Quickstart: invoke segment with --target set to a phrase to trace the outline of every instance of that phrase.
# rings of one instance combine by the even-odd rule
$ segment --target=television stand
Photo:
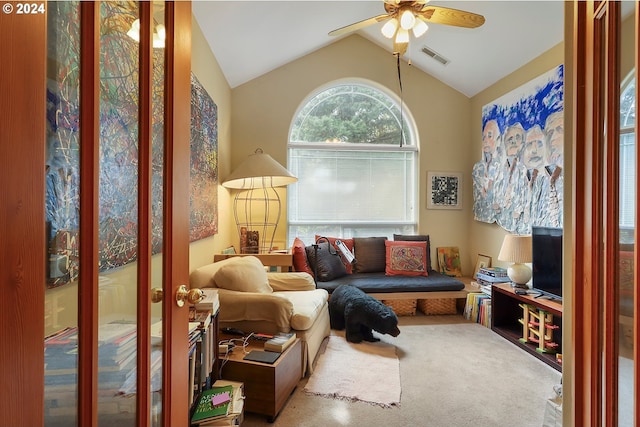
[[[554,300],[543,299],[527,294],[517,294],[510,284],[493,284],[492,289],[492,306],[491,329],[516,345],[543,361],[557,370],[562,372],[562,367],[555,354],[562,354],[562,303]],[[551,320],[548,329],[553,338],[550,352],[541,351],[538,344],[529,340],[523,334],[523,325],[520,321],[524,316],[524,312],[520,304],[525,304],[550,314]]]

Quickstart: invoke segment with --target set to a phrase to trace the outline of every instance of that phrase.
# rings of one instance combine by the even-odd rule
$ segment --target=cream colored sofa
[[[323,340],[330,335],[330,326],[328,308],[328,292],[323,289],[317,289],[312,277],[307,273],[291,272],[283,273],[267,272],[259,259],[253,256],[232,258],[206,265],[193,271],[190,276],[190,286],[198,288],[217,288],[220,304],[220,309],[218,317],[220,328],[233,327],[248,332],[274,334],[280,332],[294,331],[301,340],[303,347],[303,370],[307,376],[312,373],[314,363]]]

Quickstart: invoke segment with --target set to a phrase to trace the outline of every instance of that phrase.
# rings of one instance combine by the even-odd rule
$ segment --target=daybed
[[[292,272],[280,273],[267,273],[261,261],[255,255],[232,258],[206,265],[193,271],[190,276],[190,287],[205,288],[218,288],[220,307],[218,318],[220,328],[229,327],[236,328],[247,333],[251,332],[271,334],[294,331],[301,340],[303,348],[303,370],[306,376],[312,372],[314,362],[324,338],[329,336],[330,330],[328,307],[328,292],[323,289],[316,289],[313,279],[309,274]]]
[[[293,262],[295,271],[305,271],[315,276],[317,287],[330,293],[340,285],[350,284],[387,303],[393,301],[413,301],[413,308],[417,305],[428,314],[446,314],[444,313],[429,313],[422,308],[430,304],[428,300],[444,299],[449,312],[455,312],[455,298],[466,298],[465,284],[457,278],[442,274],[431,268],[429,235],[394,235],[394,240],[390,241],[385,237],[370,237],[346,239],[340,239],[355,256],[353,263],[349,263],[336,248],[336,238],[316,236],[316,245],[306,245],[298,238],[293,242]]]

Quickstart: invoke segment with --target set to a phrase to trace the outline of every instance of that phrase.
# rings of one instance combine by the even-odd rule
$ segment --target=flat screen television
[[[546,296],[557,299],[562,299],[562,246],[563,230],[559,228],[532,226],[532,287],[534,291],[540,292],[540,296]]]

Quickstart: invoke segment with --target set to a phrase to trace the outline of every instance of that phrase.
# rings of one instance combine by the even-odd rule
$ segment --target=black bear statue
[[[333,330],[344,330],[348,342],[357,343],[364,341],[375,342],[380,340],[372,335],[373,330],[381,334],[388,334],[395,337],[399,335],[398,318],[391,308],[352,285],[339,285],[331,294],[329,302],[330,325]]]

